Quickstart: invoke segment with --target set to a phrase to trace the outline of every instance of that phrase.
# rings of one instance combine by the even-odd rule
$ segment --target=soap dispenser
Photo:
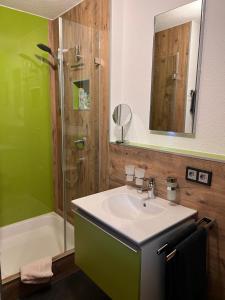
[[[176,198],[177,184],[177,178],[173,177],[167,177],[167,200],[170,201],[171,204],[174,204],[176,202]]]

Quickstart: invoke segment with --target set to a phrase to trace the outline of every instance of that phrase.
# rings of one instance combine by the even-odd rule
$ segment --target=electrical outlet
[[[204,171],[199,171],[198,174],[198,178],[197,182],[203,184],[210,186],[211,186],[212,176],[212,172]]]
[[[187,167],[186,179],[189,180],[197,182],[195,181],[197,181],[198,171],[194,169],[188,168]]]
[[[193,181],[193,182],[197,182],[198,174],[198,170],[194,168],[190,167],[187,167],[186,170],[186,180]]]
[[[212,172],[206,171],[207,170],[202,170],[190,167],[187,167],[186,170],[186,180],[187,180],[201,184],[208,185],[206,186],[211,186],[212,178]]]

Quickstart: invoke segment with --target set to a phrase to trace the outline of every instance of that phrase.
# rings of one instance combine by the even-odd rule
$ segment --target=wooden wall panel
[[[109,105],[109,0],[85,0],[63,15],[63,32],[64,48],[70,49],[64,55],[65,95],[65,142],[66,164],[66,193],[68,212],[70,216],[70,201],[77,198],[104,190],[108,188],[108,167]],[[60,169],[57,168],[57,164],[61,161],[61,154],[57,150],[61,143],[60,137],[61,133],[60,124],[60,112],[57,108],[57,96],[55,91],[58,87],[53,80],[57,81],[57,70],[52,75],[53,138],[56,148],[54,151],[55,158],[54,162],[56,206],[56,212],[62,211],[62,179],[60,183]],[[72,106],[72,82],[86,79],[90,80],[91,109],[87,111],[74,110]],[[75,45],[81,45],[81,53],[84,57],[84,66],[80,68],[70,68],[76,63],[75,58]],[[58,23],[55,21],[50,23],[50,42],[53,47],[57,44],[57,33]],[[87,138],[86,144],[83,150],[77,148],[73,141],[79,139],[84,136]],[[100,58],[102,64],[98,67],[94,62],[95,57]],[[58,135],[53,133],[58,132]]]
[[[109,105],[110,101],[109,96],[110,68],[110,32],[110,0],[102,0],[102,11],[100,25],[101,23],[101,30],[100,43],[101,47],[100,52],[100,56],[103,62],[102,71],[100,75],[100,105],[99,109],[100,117],[100,123],[99,142],[100,140],[99,149],[99,153],[100,157],[99,164],[100,169],[99,176],[99,191],[103,191],[109,189],[109,178],[108,174],[109,168],[109,116],[110,112]]]
[[[142,168],[146,169],[146,176],[151,176],[156,178],[156,192],[159,197],[166,198],[166,180],[167,176],[173,176],[177,177],[179,186],[177,198],[180,204],[198,210],[200,217],[207,216],[216,219],[216,226],[209,232],[209,253],[208,258],[209,280],[209,300],[225,300],[225,164],[222,163],[192,158],[171,154],[131,147],[122,146],[111,144],[110,147],[110,187],[114,188],[125,184],[124,168],[126,164],[133,164]],[[208,187],[187,181],[185,179],[186,166],[191,166],[197,168],[208,170],[213,172],[212,186]]]

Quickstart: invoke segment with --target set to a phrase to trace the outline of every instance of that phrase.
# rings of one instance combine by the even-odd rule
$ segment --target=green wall
[[[34,16],[2,7],[0,7],[0,226],[6,225],[52,211],[53,209],[53,192],[51,139],[49,77],[49,67],[36,58],[34,54],[43,55],[43,52],[36,47],[36,43],[43,43],[48,44],[48,21],[42,18]]]

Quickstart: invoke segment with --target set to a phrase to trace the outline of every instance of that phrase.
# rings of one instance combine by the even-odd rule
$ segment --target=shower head
[[[37,43],[37,47],[42,50],[49,53],[50,55],[54,56],[52,52],[51,48],[50,48],[44,44],[39,43],[38,45]]]
[[[51,48],[44,44],[40,43],[36,45],[38,46],[37,47],[42,50],[48,53],[54,58],[55,62],[59,63],[59,62],[58,58],[56,54],[52,52]]]

